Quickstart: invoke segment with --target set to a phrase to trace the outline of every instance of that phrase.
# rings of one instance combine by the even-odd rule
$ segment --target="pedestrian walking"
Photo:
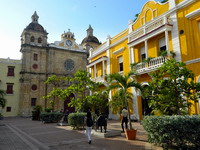
[[[122,126],[122,132],[124,132],[124,122],[125,124],[125,125],[126,130],[128,127],[127,123],[128,125],[128,120],[127,115],[128,117],[128,112],[126,108],[124,107],[123,107],[121,115],[122,115],[121,128]]]
[[[102,114],[97,118],[96,126],[96,130],[97,128],[99,131],[99,126],[101,131],[102,133],[102,127],[104,127],[104,131],[106,134],[107,126],[107,119],[104,113],[100,113]]]
[[[91,144],[92,140],[91,139],[91,134],[93,123],[91,112],[91,109],[89,108],[87,113],[86,120],[86,134],[88,139],[88,143]]]

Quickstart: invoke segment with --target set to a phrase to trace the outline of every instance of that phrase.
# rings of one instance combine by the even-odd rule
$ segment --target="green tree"
[[[94,82],[90,80],[90,75],[87,71],[83,70],[78,70],[74,75],[74,77],[69,78],[70,82],[71,83],[69,87],[63,90],[63,95],[64,97],[68,96],[72,93],[74,93],[76,96],[76,98],[71,100],[70,104],[68,105],[72,106],[75,106],[78,111],[87,111],[87,108],[90,106],[88,102],[87,96],[89,95],[89,91],[92,87],[93,84],[94,86]]]
[[[4,98],[5,94],[6,93],[2,90],[0,90],[0,107],[4,108],[6,104],[6,99]]]
[[[128,91],[133,87],[137,89],[141,89],[141,88],[140,84],[135,81],[132,77],[132,76],[136,74],[134,72],[130,72],[126,75],[122,75],[118,73],[116,73],[108,75],[108,80],[109,86],[107,87],[111,90],[114,89],[123,91],[125,105],[128,111],[129,128],[129,129],[133,129],[131,122],[130,114],[130,110],[128,102],[128,98],[127,96],[129,92]]]
[[[135,16],[134,23],[136,21],[139,15],[139,13],[135,14],[134,18]]]
[[[126,107],[125,98],[124,100],[125,95],[124,90],[120,89],[121,90],[117,90],[112,97],[112,98],[109,102],[110,105],[112,110],[120,114],[121,111],[123,107]],[[127,97],[128,103],[130,103],[132,99],[132,93],[128,92],[127,93]]]
[[[90,74],[87,71],[83,70],[79,70],[71,77],[66,77],[58,80],[58,77],[52,78],[51,82],[63,80],[66,82],[70,82],[70,85],[67,87],[66,88],[57,86],[49,93],[48,92],[47,98],[49,99],[53,97],[57,97],[64,100],[66,97],[70,96],[71,93],[75,94],[75,98],[72,98],[70,104],[69,102],[69,106],[75,107],[77,111],[87,111],[88,107],[92,107],[97,103],[99,99],[98,94],[96,95],[90,95],[89,91],[93,91],[97,90],[100,85],[101,84],[93,82],[90,78]]]
[[[58,95],[56,95],[55,91],[57,91],[57,89],[61,86],[62,82],[65,78],[63,77],[59,77],[55,75],[53,75],[49,77],[45,82],[45,84],[51,85],[53,86],[53,90],[52,93],[51,93],[46,97],[43,98],[47,98],[49,101],[49,105],[50,103],[51,109],[55,110],[54,109],[54,108],[56,97],[58,97]]]
[[[191,101],[192,101],[196,102],[198,98],[198,92],[200,89],[200,84],[194,82],[194,75],[191,70],[190,70],[186,68],[186,64],[182,62],[178,62],[174,59],[170,59],[165,62],[157,71],[151,73],[150,75],[153,80],[149,82],[149,86],[144,89],[142,93],[144,97],[148,97],[150,100],[149,106],[155,111],[159,111],[161,114],[168,115],[177,115],[184,114],[188,113],[188,108],[192,105]]]
[[[89,91],[91,91],[91,95],[87,96],[87,100],[88,99],[90,104],[95,110],[99,110],[100,115],[102,113],[107,113],[107,110],[106,110],[108,106],[108,91],[103,87],[101,86],[104,84],[100,83],[96,82],[98,83],[93,83],[96,84],[92,87],[95,87]]]

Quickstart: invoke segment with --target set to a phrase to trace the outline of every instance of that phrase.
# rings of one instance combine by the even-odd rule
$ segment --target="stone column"
[[[98,77],[96,75],[96,63],[94,66],[94,78]]]
[[[102,67],[103,71],[102,70],[103,74],[103,78],[105,75],[105,63],[103,59],[102,63]]]
[[[145,41],[145,48],[146,60],[148,57],[148,43],[146,39]]]
[[[168,31],[165,31],[165,36],[166,48],[168,55],[170,54],[169,47],[169,38]]]

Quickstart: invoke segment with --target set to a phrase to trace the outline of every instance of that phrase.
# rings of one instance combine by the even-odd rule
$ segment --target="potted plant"
[[[109,90],[115,89],[123,91],[125,105],[128,111],[128,117],[129,125],[129,129],[126,130],[125,133],[128,140],[132,140],[136,139],[136,134],[137,130],[132,127],[131,119],[130,114],[130,110],[128,102],[128,97],[129,93],[128,91],[133,87],[137,89],[141,89],[141,85],[135,81],[132,77],[132,76],[136,74],[134,72],[130,72],[126,75],[122,75],[118,73],[116,73],[108,75],[108,79],[109,87],[108,85]]]

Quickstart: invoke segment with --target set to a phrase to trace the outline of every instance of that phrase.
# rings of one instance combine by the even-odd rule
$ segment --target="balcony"
[[[161,66],[167,59],[165,57],[159,56],[159,57],[151,59],[148,63],[143,63],[145,62],[139,63],[137,65],[132,68],[135,70],[136,70],[136,74],[139,75],[151,72],[155,70]]]
[[[103,83],[107,82],[105,80],[105,76],[99,76],[101,77],[92,78],[91,80],[95,82],[99,82]]]
[[[147,40],[154,36],[164,32],[166,31],[170,31],[172,30],[172,26],[173,26],[169,18],[165,16],[166,17],[159,17],[142,26],[142,27],[136,30],[129,34],[128,39],[129,37],[129,46],[133,46],[145,40]]]
[[[108,46],[106,42],[104,43],[95,49],[92,50],[90,56],[90,57],[94,57],[103,52],[107,49],[108,49]],[[89,57],[89,59],[90,59],[90,58]]]

